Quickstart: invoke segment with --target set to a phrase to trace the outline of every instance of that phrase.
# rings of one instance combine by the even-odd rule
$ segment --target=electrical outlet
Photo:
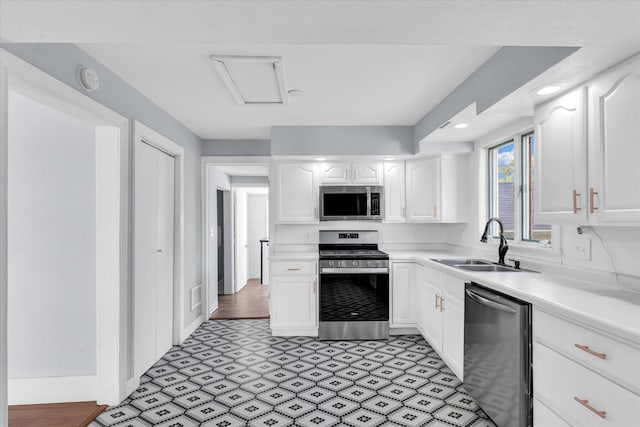
[[[589,261],[591,260],[591,240],[584,238],[574,238],[570,239],[568,247],[569,249],[569,256],[574,259],[578,260]]]

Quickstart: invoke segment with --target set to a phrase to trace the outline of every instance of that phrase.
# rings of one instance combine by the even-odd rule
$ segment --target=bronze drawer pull
[[[608,356],[604,353],[600,353],[596,352],[589,348],[589,346],[577,344],[577,343],[573,345],[581,350],[582,350],[594,356],[604,360]]]
[[[300,271],[300,268],[288,268],[288,271]]]
[[[581,399],[577,397],[574,397],[574,401],[575,400],[582,405],[600,417],[604,419],[606,418],[606,411],[599,411],[589,404],[589,401],[585,399]]]

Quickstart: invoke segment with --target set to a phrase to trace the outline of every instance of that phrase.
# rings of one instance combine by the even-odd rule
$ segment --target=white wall
[[[247,196],[248,246],[249,244],[248,263],[248,274],[249,278],[260,278],[261,252],[260,247],[261,245],[259,240],[268,237],[268,194],[261,194],[249,193]]]
[[[248,277],[247,264],[248,262],[247,237],[248,226],[247,221],[247,193],[243,188],[233,189],[234,209],[234,215],[235,251],[234,266],[235,270],[234,291],[238,292],[246,285]]]
[[[9,167],[9,266],[8,270],[9,284],[8,343],[9,378],[91,375],[96,373],[96,227],[95,132],[92,126],[11,91],[9,97],[9,148],[11,160]]]

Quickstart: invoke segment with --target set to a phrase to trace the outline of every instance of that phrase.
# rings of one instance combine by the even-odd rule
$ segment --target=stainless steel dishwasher
[[[475,283],[466,283],[465,302],[464,357],[464,387],[467,391],[499,427],[533,427],[532,395],[531,336],[531,311],[530,304],[485,288]]]

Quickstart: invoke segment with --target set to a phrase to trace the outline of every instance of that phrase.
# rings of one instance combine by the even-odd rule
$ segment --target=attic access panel
[[[250,104],[288,104],[288,94],[282,57],[265,56],[211,55],[210,58],[223,81],[236,101],[241,105]]]

